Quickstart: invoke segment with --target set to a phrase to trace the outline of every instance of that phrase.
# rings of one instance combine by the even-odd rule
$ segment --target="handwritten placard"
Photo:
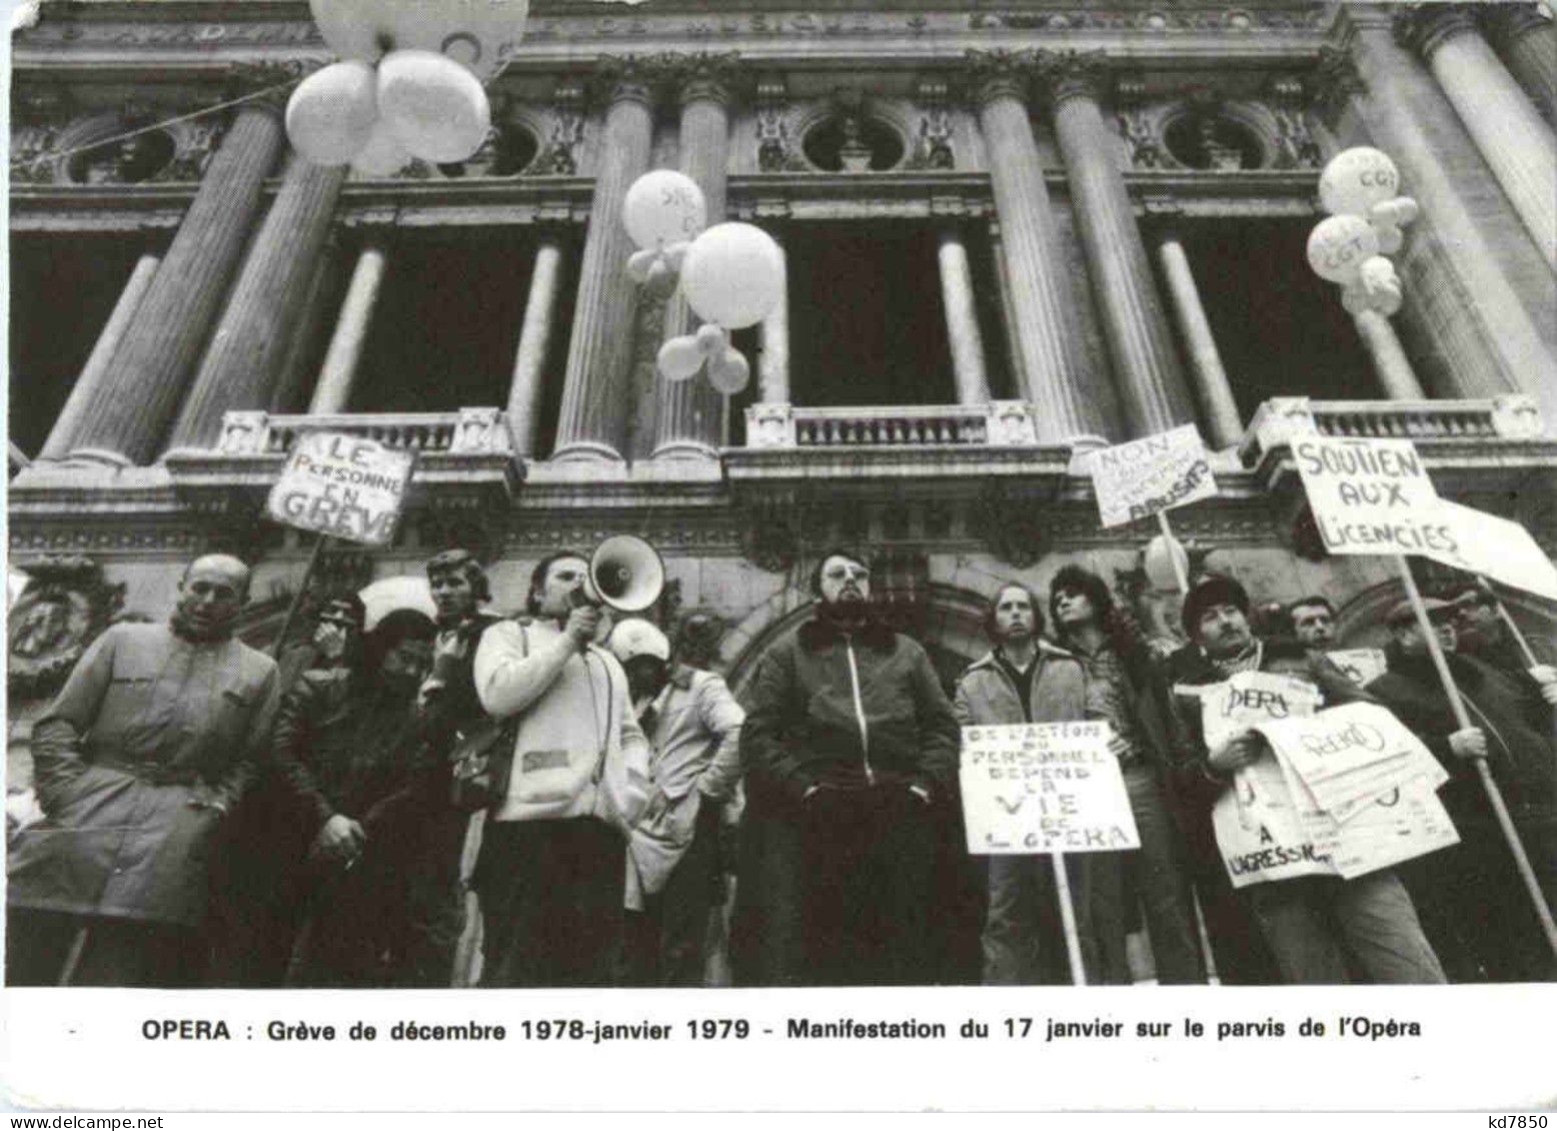
[[[1387,661],[1382,649],[1373,648],[1336,649],[1325,653],[1325,658],[1338,668],[1356,686],[1365,686],[1387,672]]]
[[[1099,507],[1101,525],[1105,527],[1119,525],[1216,495],[1217,489],[1202,440],[1192,424],[1086,454]]]
[[[1104,721],[963,727],[960,779],[969,852],[973,854],[1038,854],[1119,851],[1140,847],[1140,843],[1118,762],[1107,746],[1112,731]]]
[[[267,512],[279,522],[339,538],[372,545],[388,545],[401,515],[415,462],[414,452],[389,448],[373,440],[346,434],[320,431],[301,434],[268,498]]]
[[[1419,554],[1450,547],[1454,541],[1452,531],[1434,506],[1438,496],[1414,445],[1408,440],[1325,439],[1316,436],[1293,439],[1292,449],[1319,533],[1327,549],[1334,554]]]

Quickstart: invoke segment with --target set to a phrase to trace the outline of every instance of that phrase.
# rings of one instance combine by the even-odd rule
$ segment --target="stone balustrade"
[[[1031,406],[1021,401],[998,401],[980,405],[817,408],[767,403],[747,407],[747,449],[947,446],[1000,447],[1036,445],[1039,441]]]
[[[1304,398],[1275,398],[1260,405],[1238,449],[1243,464],[1249,468],[1261,464],[1272,450],[1289,445],[1294,435],[1311,434],[1337,438],[1406,439],[1422,444],[1540,440],[1543,436],[1542,417],[1534,399],[1521,394],[1488,399],[1400,401],[1315,401]]]

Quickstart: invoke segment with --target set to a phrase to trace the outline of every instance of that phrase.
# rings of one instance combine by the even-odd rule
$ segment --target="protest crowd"
[[[34,730],[36,818],[9,829],[6,981],[14,985],[420,987],[1158,983],[1417,983],[1552,980],[1557,970],[1531,895],[1480,779],[1491,772],[1548,906],[1557,899],[1557,667],[1529,660],[1489,589],[1476,583],[1422,601],[1473,725],[1451,711],[1411,602],[1388,609],[1381,655],[1337,648],[1335,604],[1317,595],[1272,610],[1231,575],[1188,578],[1180,640],[1148,639],[1100,575],[1067,564],[1043,593],[1015,579],[988,592],[988,652],[944,688],[923,646],[878,615],[866,553],[838,548],[815,558],[810,618],[766,650],[738,700],[719,675],[681,663],[667,634],[644,617],[616,617],[587,597],[589,556],[560,550],[539,561],[517,614],[499,616],[480,561],[458,549],[425,564],[436,615],[396,608],[366,628],[362,600],[345,591],[319,603],[309,639],[272,660],[233,636],[250,578],[240,560],[213,554],[189,563],[165,624],[113,624],[92,644]],[[1088,756],[1116,767],[1127,842],[1055,841],[1068,852],[978,851],[967,767],[980,736],[1049,735],[1009,749],[1021,767],[1057,733],[1096,737]],[[1306,764],[1291,728],[1306,721],[1308,749],[1340,750],[1361,733],[1377,737],[1375,756],[1331,775]],[[1424,850],[1406,859],[1379,858],[1392,826],[1408,807]],[[1279,796],[1317,805],[1334,817],[1330,842],[1280,812]],[[1064,826],[1068,801],[1045,796],[1029,785],[1043,837]],[[1050,783],[1055,771],[1035,768],[1002,780]]]

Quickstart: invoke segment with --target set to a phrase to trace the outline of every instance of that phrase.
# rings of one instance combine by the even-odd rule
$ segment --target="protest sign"
[[[1194,425],[1188,425],[1087,454],[1103,527],[1109,528],[1216,495],[1217,491],[1203,443]]]
[[[1375,648],[1356,648],[1325,652],[1325,658],[1334,665],[1356,686],[1365,686],[1386,672],[1387,664],[1383,650]]]
[[[1318,810],[1300,811],[1277,759],[1266,753],[1253,763],[1238,770],[1231,788],[1218,798],[1213,809],[1213,824],[1219,849],[1234,888],[1308,875],[1335,875],[1335,869],[1315,845],[1310,829]]]
[[[414,452],[392,449],[370,439],[332,432],[310,432],[300,435],[277,482],[271,490],[267,505],[268,514],[279,522],[326,535],[374,545],[386,545],[392,540],[404,503],[415,460]]]
[[[1204,739],[1208,748],[1214,749],[1233,737],[1265,722],[1310,715],[1319,707],[1321,697],[1317,687],[1307,681],[1285,675],[1256,671],[1237,673],[1225,682],[1199,688]]]
[[[1435,508],[1437,494],[1423,464],[1410,441],[1329,439],[1313,436],[1294,439],[1292,449],[1319,533],[1328,551],[1334,554],[1406,554],[1448,549],[1455,541],[1446,521]]]
[[[1140,844],[1118,762],[1107,746],[1111,731],[1103,721],[963,727],[960,779],[969,852],[973,854],[1041,854],[1110,851],[1138,848]]]
[[[1436,502],[1435,514],[1450,534],[1450,545],[1425,548],[1419,552],[1435,561],[1490,578],[1552,600],[1557,600],[1557,568],[1523,525],[1443,498]]]

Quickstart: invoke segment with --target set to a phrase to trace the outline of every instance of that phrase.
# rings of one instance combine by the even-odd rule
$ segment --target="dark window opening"
[[[1342,307],[1339,287],[1316,277],[1308,267],[1305,248],[1312,221],[1270,219],[1239,221],[1225,219],[1183,232],[1184,247],[1242,418],[1247,422],[1261,403],[1276,396],[1306,396],[1318,399],[1371,399],[1383,394],[1351,317]]]
[[[449,178],[478,177],[513,177],[522,174],[534,161],[539,152],[539,141],[531,130],[519,124],[508,124],[497,129],[475,155],[463,162],[444,163],[437,166],[440,173]]]
[[[148,181],[171,163],[175,155],[176,147],[172,136],[161,129],[104,142],[92,148],[83,150],[67,160],[66,174],[70,182],[78,184],[119,183],[132,184]],[[122,123],[115,127],[105,127],[113,132],[127,132],[135,127],[128,123]]]
[[[783,237],[788,259],[791,399],[794,404],[814,407],[852,406],[949,405],[957,401],[938,272],[936,232],[921,224],[881,222],[863,225],[821,224],[792,226]],[[993,343],[985,342],[986,358]]]
[[[894,129],[874,119],[852,115],[828,118],[806,132],[802,147],[807,159],[816,167],[823,170],[857,172],[890,170],[903,160],[905,149],[902,139]]]
[[[1010,352],[1000,290],[1000,265],[995,256],[993,244],[984,225],[976,227],[966,226],[959,231],[967,252],[976,313],[982,342],[984,366],[992,400],[1024,399],[1026,393],[1018,388],[1009,365]]]
[[[37,457],[129,279],[141,254],[152,250],[137,240],[111,235],[73,234],[65,237],[13,234],[10,241],[9,408],[9,437],[28,457]]]
[[[1187,167],[1200,170],[1223,171],[1260,168],[1264,163],[1263,146],[1250,128],[1227,117],[1209,113],[1189,113],[1177,117],[1168,124],[1164,132],[1164,142],[1173,157]]]

